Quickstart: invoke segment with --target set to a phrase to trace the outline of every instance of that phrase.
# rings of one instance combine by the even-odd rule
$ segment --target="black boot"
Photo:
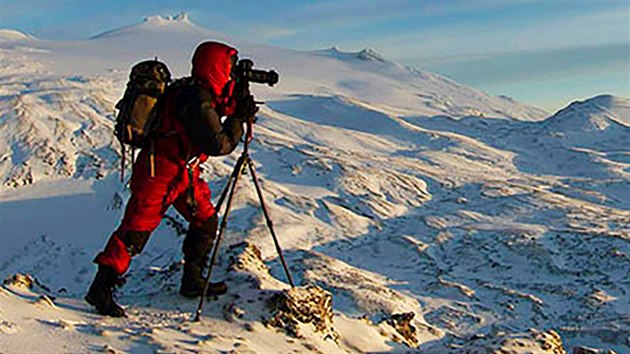
[[[115,286],[121,285],[121,281],[113,268],[106,266],[99,265],[98,270],[94,279],[85,298],[88,303],[95,307],[98,313],[102,315],[114,317],[126,317],[126,314],[123,308],[118,305],[114,300],[113,293]]]
[[[191,264],[187,261],[185,261],[184,269],[180,291],[180,294],[189,298],[196,298],[202,296],[205,284],[205,280],[203,276],[203,267],[201,267],[197,264]],[[225,294],[227,291],[227,285],[222,281],[220,282],[212,282],[209,284],[206,296],[211,297]]]
[[[208,255],[211,250],[216,234],[218,223],[218,217],[214,215],[199,226],[190,226],[183,244],[183,250],[185,263],[180,292],[181,295],[192,298],[201,296],[203,292],[205,284],[205,279],[203,274],[208,262]],[[221,295],[227,292],[227,285],[222,281],[217,283],[210,283],[206,295],[211,296]]]

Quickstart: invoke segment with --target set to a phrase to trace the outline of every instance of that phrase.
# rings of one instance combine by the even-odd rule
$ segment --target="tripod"
[[[253,135],[253,123],[254,117],[250,117],[247,122],[247,128],[243,151],[236,164],[220,197],[216,210],[219,211],[223,202],[227,196],[226,210],[223,216],[215,243],[212,252],[207,274],[205,278],[205,284],[203,292],[193,320],[195,322],[199,321],[210,282],[213,268],[222,238],[227,225],[227,220],[229,215],[236,186],[241,176],[247,168],[252,178],[266,222],[271,234],[278,254],[288,279],[290,286],[294,287],[293,281],[273,227],[273,223],[268,214],[256,173],[254,168],[253,161],[249,155],[249,143]]]

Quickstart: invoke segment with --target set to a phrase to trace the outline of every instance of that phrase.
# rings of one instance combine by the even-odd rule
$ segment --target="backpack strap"
[[[156,109],[156,116],[153,122],[148,136],[147,136],[149,152],[148,157],[148,163],[150,175],[151,177],[155,177],[156,173],[155,162],[155,147],[156,141],[165,138],[170,138],[177,134],[176,130],[164,132],[163,129],[163,114],[175,114],[174,110],[179,94],[180,89],[187,85],[192,85],[194,81],[191,77],[187,77],[185,78],[179,79],[172,83],[167,87],[162,100],[158,101],[158,105]],[[185,151],[185,145],[182,137],[176,137],[178,147],[182,155],[182,159],[186,162],[189,157],[189,152]]]
[[[124,183],[125,166],[126,156],[126,151],[125,146],[121,141],[121,174],[120,172],[121,179],[121,183]]]

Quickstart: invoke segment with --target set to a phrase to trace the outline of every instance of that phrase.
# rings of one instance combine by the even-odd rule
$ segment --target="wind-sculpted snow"
[[[253,87],[256,96],[267,101],[259,113],[251,153],[278,236],[297,284],[318,286],[333,295],[332,340],[305,325],[298,339],[265,323],[273,316],[265,302],[288,287],[248,174],[240,182],[214,277],[227,279],[230,291],[218,300],[208,302],[201,324],[187,322],[197,303],[177,296],[182,267],[181,241],[186,224],[171,210],[141,255],[135,258],[119,298],[131,315],[129,319],[101,319],[81,299],[95,271],[90,259],[100,250],[122,214],[128,192],[119,181],[119,146],[112,135],[113,107],[124,88],[127,68],[154,46],[172,60],[175,72],[186,73],[188,56],[197,41],[211,32],[180,18],[150,20],[83,41],[60,43],[18,38],[0,44],[0,174],[0,219],[1,223],[0,277],[26,272],[38,282],[31,287],[10,279],[0,290],[0,352],[41,351],[43,343],[36,336],[45,336],[52,351],[168,352],[403,352],[413,346],[420,352],[443,353],[500,351],[562,353],[581,345],[630,352],[630,134],[627,98],[603,96],[571,105],[545,120],[541,111],[506,98],[494,97],[438,76],[398,65],[373,52],[345,53],[335,50],[304,53],[239,42],[242,55],[281,73],[281,83],[273,89]],[[241,149],[232,155],[208,160],[203,169],[216,201]],[[98,47],[106,42],[111,58]],[[164,46],[181,43],[167,52]],[[403,325],[391,319],[406,319]]]
[[[58,77],[40,69],[41,63],[34,61],[23,54],[13,57],[8,53],[3,53],[0,59],[5,65],[0,69],[0,83],[3,94],[0,98],[0,134],[3,138],[0,144],[0,180],[3,186],[17,187],[31,184],[38,181],[60,178],[102,178],[117,165],[118,155],[117,148],[112,138],[113,117],[112,100],[118,92],[110,78],[98,77],[85,78],[81,77]]]

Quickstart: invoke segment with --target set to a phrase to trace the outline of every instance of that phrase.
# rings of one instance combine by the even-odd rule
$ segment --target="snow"
[[[35,38],[31,36],[22,32],[16,30],[6,29],[0,29],[0,41],[4,42],[13,41],[22,41],[27,40]]]
[[[603,95],[573,103],[553,115],[506,97],[495,97],[440,76],[398,64],[369,49],[353,53],[336,48],[304,53],[252,43],[200,27],[182,14],[170,17],[151,17],[136,25],[110,30],[89,39],[69,42],[44,41],[9,30],[0,30],[0,277],[28,273],[39,282],[30,287],[10,280],[0,288],[0,352],[157,352],[403,352],[408,349],[386,319],[394,313],[413,313],[420,351],[436,353],[500,350],[552,352],[560,336],[567,352],[579,345],[630,352],[630,242],[630,99]],[[96,269],[91,262],[119,221],[128,192],[119,181],[120,147],[113,137],[114,105],[123,92],[129,68],[138,61],[158,55],[176,76],[187,75],[192,50],[204,39],[224,40],[238,47],[242,58],[251,57],[259,68],[279,71],[280,83],[272,88],[254,84],[255,98],[263,100],[251,152],[274,226],[298,284],[317,284],[332,293],[337,343],[309,330],[299,340],[260,321],[267,315],[263,299],[288,287],[248,175],[239,183],[216,275],[228,280],[229,294],[207,305],[201,324],[188,322],[197,303],[177,296],[182,262],[181,249],[183,220],[171,210],[143,252],[132,263],[128,284],[121,290],[120,302],[127,306],[128,320],[99,317],[82,299]],[[203,167],[216,201],[241,149],[229,156],[210,159]],[[232,246],[244,241],[257,245],[264,260],[236,271],[227,265],[241,252]]]

